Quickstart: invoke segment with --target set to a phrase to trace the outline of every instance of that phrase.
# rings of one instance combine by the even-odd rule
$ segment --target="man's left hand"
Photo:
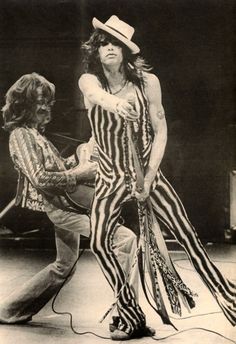
[[[144,187],[142,191],[141,192],[135,191],[134,195],[137,200],[137,201],[142,202],[144,202],[150,195],[151,184],[147,182],[144,182]]]

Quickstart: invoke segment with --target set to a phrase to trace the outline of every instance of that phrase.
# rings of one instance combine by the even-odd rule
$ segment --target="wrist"
[[[146,178],[148,179],[144,178],[144,185],[145,189],[150,189],[153,182],[153,180]]]
[[[120,115],[120,109],[121,111],[120,107],[121,99],[118,99],[116,102],[115,106],[115,110],[114,113]]]
[[[80,167],[77,167],[80,165],[77,165],[77,166],[67,171],[67,175],[69,176],[69,175],[73,178],[75,179],[76,183],[77,184],[80,180],[81,179],[80,176]]]
[[[148,182],[148,183],[152,184],[152,183],[154,180],[156,175],[156,171],[152,168],[149,166],[147,170],[147,172],[145,176],[144,181]]]
[[[65,188],[67,192],[74,192],[77,184],[77,179],[75,174],[71,173],[67,173],[66,176],[67,179]]]

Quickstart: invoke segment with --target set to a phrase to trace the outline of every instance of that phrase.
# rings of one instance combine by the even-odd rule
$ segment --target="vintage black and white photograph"
[[[0,144],[0,344],[58,344],[147,343],[216,344],[236,343],[236,146],[235,81],[235,28],[234,19],[236,4],[235,0],[0,0]]]

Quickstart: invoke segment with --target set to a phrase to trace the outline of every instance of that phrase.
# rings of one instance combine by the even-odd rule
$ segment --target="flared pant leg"
[[[73,269],[74,264],[78,256],[78,250],[80,238],[79,234],[64,230],[57,227],[55,230],[55,236],[57,252],[56,261],[50,264],[17,289],[3,300],[1,300],[0,307],[0,322],[9,323],[21,323],[31,320],[32,316],[39,312],[42,307],[53,297],[68,276],[71,278],[74,273],[75,269]]]
[[[37,273],[25,283],[14,291],[3,300],[0,300],[0,323],[20,323],[30,321],[32,316],[39,312],[42,307],[47,304],[60,288],[65,281],[69,282],[75,271],[79,252],[80,236],[81,234],[88,238],[90,234],[90,220],[87,215],[64,211],[52,208],[46,213],[55,226],[56,260]],[[114,249],[117,253],[118,259],[124,270],[128,275],[130,268],[130,262],[135,253],[136,236],[133,232],[124,226],[118,225],[114,235]],[[131,282],[136,294],[138,289],[137,276],[137,271]]]
[[[225,278],[209,257],[204,248],[194,228],[188,218],[185,210],[177,194],[160,171],[160,176],[155,190],[151,192],[151,200],[156,217],[168,228],[186,252],[192,264],[214,296],[225,315],[233,326],[236,324],[236,287],[234,283]]]
[[[120,215],[122,202],[125,202],[129,196],[127,193],[125,185],[121,184],[110,196],[100,199],[95,197],[92,208],[91,219],[91,230],[92,234],[91,239],[91,247],[106,278],[114,291],[117,302],[116,303],[119,316],[121,320],[118,327],[121,330],[130,333],[135,329],[145,326],[145,316],[137,302],[135,295],[127,279],[127,275],[121,265],[113,248],[114,235],[119,217]]]

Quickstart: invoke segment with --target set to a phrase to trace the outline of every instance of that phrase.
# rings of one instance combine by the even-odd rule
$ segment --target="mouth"
[[[42,119],[42,124],[44,125],[50,122],[52,118],[50,113],[46,114]]]
[[[105,56],[107,57],[116,57],[116,54],[110,53]]]

